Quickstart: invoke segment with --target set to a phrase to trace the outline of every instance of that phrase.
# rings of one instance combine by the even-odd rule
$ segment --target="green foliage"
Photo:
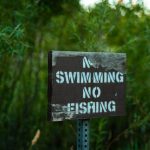
[[[45,0],[33,1],[18,0],[10,2],[5,0],[0,2],[0,67],[0,150],[42,149],[50,149],[54,150],[58,149],[75,149],[76,139],[75,121],[68,121],[57,123],[47,122],[47,55],[49,50],[63,50],[86,51],[94,51],[123,52],[127,53],[127,80],[126,107],[127,113],[125,117],[107,117],[91,120],[90,143],[91,149],[99,150],[103,149],[128,150],[150,150],[150,115],[149,111],[150,105],[150,41],[150,15],[146,14],[142,6],[138,5],[129,7],[117,4],[115,7],[110,6],[108,2],[104,1],[98,4],[93,8],[86,10],[79,6],[79,1],[50,1]],[[38,129],[40,129],[39,139],[32,146],[32,140],[35,134]]]

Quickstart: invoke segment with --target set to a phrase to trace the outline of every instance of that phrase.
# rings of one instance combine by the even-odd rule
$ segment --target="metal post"
[[[77,120],[77,150],[89,150],[89,120]]]

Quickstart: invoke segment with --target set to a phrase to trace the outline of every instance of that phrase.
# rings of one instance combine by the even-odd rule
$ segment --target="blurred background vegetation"
[[[66,150],[72,150],[76,149],[76,121],[68,121],[56,123],[47,121],[47,79],[48,75],[47,64],[47,59],[48,51],[53,50],[93,51],[122,52],[127,53],[127,74],[126,109],[127,113],[125,117],[104,117],[90,120],[90,150],[150,150],[150,13],[145,11],[143,5],[123,5],[120,0],[114,7],[105,0],[89,9],[84,9],[80,4],[79,0],[15,0],[11,1],[5,0],[1,0],[0,3],[0,150]]]

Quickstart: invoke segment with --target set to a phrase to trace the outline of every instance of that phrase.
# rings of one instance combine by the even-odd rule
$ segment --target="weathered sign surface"
[[[125,114],[125,103],[124,105],[125,97],[125,70],[126,54],[122,53],[113,53],[91,52],[80,52],[58,51],[54,51],[49,53],[48,64],[49,80],[48,85],[48,116],[50,120],[55,121],[62,121],[66,119],[85,119],[103,116],[119,116]]]

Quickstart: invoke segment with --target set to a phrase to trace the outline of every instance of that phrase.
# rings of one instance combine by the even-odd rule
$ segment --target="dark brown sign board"
[[[126,75],[125,71],[126,55],[125,53],[116,53],[94,52],[84,52],[62,51],[53,51],[49,52],[48,63],[48,73],[49,78],[48,85],[48,116],[49,120],[54,121],[59,121],[75,119],[87,119],[104,116],[120,116],[125,114],[125,85]]]

